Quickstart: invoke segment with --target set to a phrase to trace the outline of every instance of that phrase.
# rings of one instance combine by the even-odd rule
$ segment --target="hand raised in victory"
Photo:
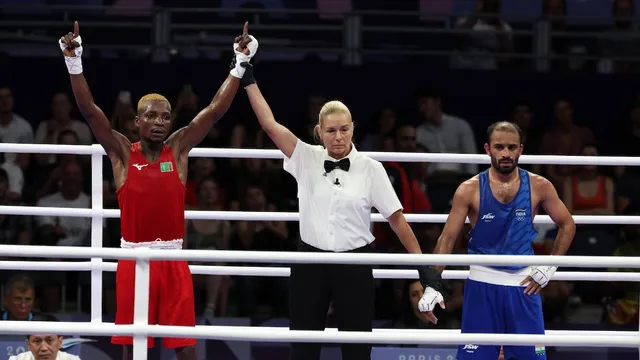
[[[243,33],[235,38],[234,43],[234,52],[236,55],[241,54],[247,56],[249,61],[256,54],[258,47],[258,43],[257,39],[248,33],[248,22],[245,22],[243,29]]]
[[[76,20],[74,23],[74,29],[73,33],[70,32],[59,40],[60,45],[64,55],[67,57],[73,57],[80,56],[81,54],[82,41],[79,32],[79,25]],[[80,49],[80,51],[76,50]]]
[[[77,75],[83,72],[81,57],[83,51],[82,44],[82,40],[79,34],[79,25],[76,20],[74,23],[74,29],[73,33],[69,33],[63,37],[59,39],[59,43],[60,47],[63,52],[68,70],[71,75]]]
[[[233,46],[234,56],[230,67],[231,69],[231,75],[236,77],[242,79],[246,69],[240,64],[249,63],[258,50],[258,43],[257,39],[248,33],[248,22],[245,22],[243,29],[243,33],[235,38]]]
[[[246,55],[250,55],[250,52],[247,46],[251,41],[253,41],[252,37],[248,34],[248,22],[245,22],[242,34],[238,36],[234,39],[234,52],[241,52]]]

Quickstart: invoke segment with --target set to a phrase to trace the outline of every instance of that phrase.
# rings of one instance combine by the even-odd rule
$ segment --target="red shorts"
[[[149,319],[149,325],[188,326],[195,326],[194,294],[192,278],[187,261],[150,261]],[[120,260],[117,267],[116,278],[116,292],[117,308],[115,324],[132,324],[134,316],[134,304],[135,260]],[[185,338],[162,338],[164,348],[176,348],[195,345],[197,339]],[[133,344],[133,338],[129,336],[113,336],[111,343],[116,344],[129,345]],[[148,348],[154,347],[154,338],[148,338]]]

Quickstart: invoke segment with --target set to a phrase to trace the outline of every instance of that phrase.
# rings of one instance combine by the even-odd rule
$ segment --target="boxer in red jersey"
[[[139,130],[141,141],[133,144],[123,135],[111,129],[109,121],[95,103],[82,72],[82,42],[77,21],[73,31],[59,40],[70,75],[72,87],[78,108],[91,127],[93,133],[106,152],[112,164],[121,214],[122,248],[146,247],[168,249],[181,249],[184,230],[185,191],[189,151],[202,141],[211,128],[228,109],[239,87],[244,70],[239,63],[248,62],[254,56],[258,46],[257,40],[248,34],[248,26],[245,22],[243,34],[234,40],[234,61],[229,75],[208,106],[204,109],[185,127],[168,136],[171,126],[171,106],[165,97],[157,94],[146,95],[139,100],[135,123]],[[194,299],[192,280],[187,261],[150,261],[149,324],[180,326],[195,326]],[[135,261],[121,259],[118,263],[116,278],[117,311],[115,324],[133,324]],[[163,347],[175,349],[178,360],[196,360],[195,339],[177,338],[163,338]],[[123,359],[130,359],[132,355],[132,337],[113,336],[112,343],[124,345]],[[153,339],[149,339],[148,347],[153,347]]]

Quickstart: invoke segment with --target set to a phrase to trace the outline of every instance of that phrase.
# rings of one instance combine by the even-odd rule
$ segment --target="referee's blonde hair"
[[[351,120],[351,115],[350,111],[346,105],[340,101],[334,100],[335,101],[330,101],[324,104],[320,111],[319,116],[319,124],[321,126],[322,118],[334,114],[346,114]]]
[[[320,144],[322,144],[322,139],[319,131],[322,126],[322,120],[327,116],[337,114],[342,114],[347,115],[349,119],[353,122],[349,108],[342,102],[337,100],[333,100],[325,103],[322,107],[319,114],[318,124],[316,126],[313,133],[315,141]]]

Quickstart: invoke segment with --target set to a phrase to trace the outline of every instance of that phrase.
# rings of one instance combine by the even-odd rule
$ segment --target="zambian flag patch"
[[[163,162],[161,163],[160,164],[160,168],[161,172],[172,172],[173,170],[172,162]]]
[[[544,346],[540,345],[536,345],[535,348],[536,355],[544,355],[546,353],[545,348]]]

